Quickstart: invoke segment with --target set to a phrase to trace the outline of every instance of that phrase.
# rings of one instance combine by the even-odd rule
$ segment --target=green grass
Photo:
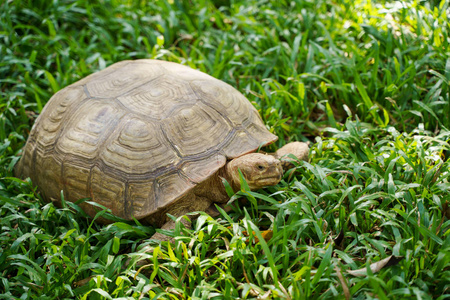
[[[240,299],[450,299],[450,192],[448,155],[450,135],[450,48],[449,5],[447,1],[271,1],[267,0],[131,1],[1,1],[0,13],[0,299]],[[179,225],[173,234],[178,237],[174,245],[149,243],[154,228],[120,222],[105,226],[95,224],[74,204],[66,202],[63,209],[44,202],[32,182],[12,178],[12,169],[34,121],[46,102],[57,90],[117,61],[138,58],[155,58],[178,62],[208,73],[236,87],[255,105],[270,130],[280,136],[277,147],[291,140],[312,141],[311,158],[287,174],[279,185],[255,192],[244,189],[232,198],[234,209],[216,219],[201,214],[190,231]],[[373,273],[369,268],[371,264],[392,256],[391,263]],[[364,269],[364,276],[353,276],[347,271]],[[153,253],[145,253],[146,247],[154,247]]]

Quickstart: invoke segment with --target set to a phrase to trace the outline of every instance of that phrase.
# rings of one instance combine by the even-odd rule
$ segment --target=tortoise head
[[[227,165],[226,171],[228,176],[231,180],[232,185],[235,190],[240,188],[239,170],[240,170],[251,190],[256,190],[264,187],[278,184],[282,178],[283,170],[280,160],[279,160],[271,155],[258,153],[250,153],[234,159],[230,161]]]

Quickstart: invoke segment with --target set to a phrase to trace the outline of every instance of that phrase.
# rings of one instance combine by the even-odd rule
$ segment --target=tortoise
[[[204,73],[176,63],[144,59],[116,63],[58,91],[47,103],[32,128],[21,158],[15,169],[16,177],[31,178],[47,201],[60,202],[62,190],[65,200],[74,202],[83,198],[87,198],[110,209],[113,215],[129,220],[135,218],[145,223],[166,229],[174,228],[175,224],[167,214],[179,217],[194,211],[214,212],[214,204],[224,204],[229,200],[222,179],[227,180],[235,191],[240,190],[239,169],[252,190],[276,184],[280,181],[283,173],[281,157],[290,153],[301,159],[306,159],[308,154],[308,144],[298,142],[289,143],[273,154],[256,153],[256,150],[277,140],[277,136],[267,130],[257,111],[243,95],[231,86]],[[89,216],[94,217],[98,211],[93,205],[84,202],[79,205]],[[166,240],[167,236],[156,232],[153,239]]]

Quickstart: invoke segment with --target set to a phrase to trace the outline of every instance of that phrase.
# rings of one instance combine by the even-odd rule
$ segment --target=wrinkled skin
[[[226,180],[231,185],[235,192],[240,189],[240,184],[239,169],[251,190],[257,190],[264,187],[278,184],[283,176],[283,172],[294,166],[290,154],[294,155],[298,160],[307,160],[309,149],[308,144],[299,142],[292,142],[279,149],[276,153],[251,153],[241,156],[230,161],[221,169],[217,173],[180,199],[176,203],[165,210],[153,215],[146,219],[148,223],[158,226],[165,230],[170,230],[175,228],[175,222],[165,215],[170,214],[176,217],[180,217],[192,212],[199,211],[205,211],[214,217],[218,215],[215,203],[223,207],[229,199],[222,182],[222,178]],[[172,239],[161,233],[157,232],[151,238],[162,241],[171,241]],[[181,222],[188,228],[190,228],[190,222],[182,217]]]

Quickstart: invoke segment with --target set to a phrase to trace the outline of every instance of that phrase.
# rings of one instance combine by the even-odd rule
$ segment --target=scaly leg
[[[302,142],[291,142],[276,151],[273,155],[281,161],[283,168],[285,172],[289,169],[294,167],[293,159],[287,155],[292,154],[300,160],[307,160],[309,152],[309,144]]]

